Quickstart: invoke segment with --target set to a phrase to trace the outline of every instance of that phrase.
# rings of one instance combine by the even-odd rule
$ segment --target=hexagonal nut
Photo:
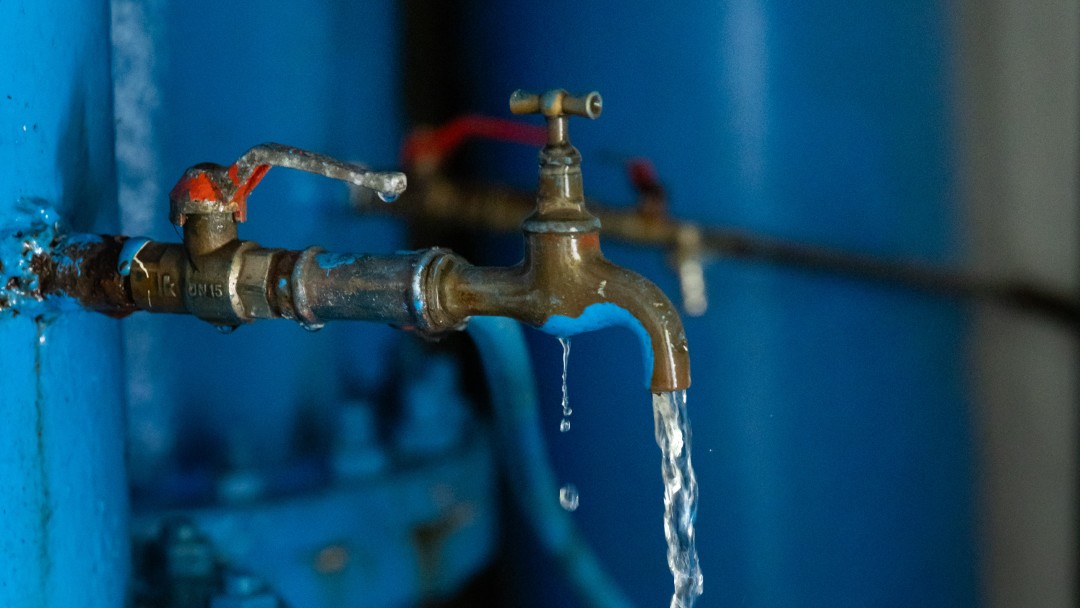
[[[279,250],[265,249],[257,249],[250,251],[244,252],[241,269],[237,281],[237,293],[242,303],[246,315],[250,318],[270,318],[275,317],[267,296],[269,275],[273,262],[273,257]]]

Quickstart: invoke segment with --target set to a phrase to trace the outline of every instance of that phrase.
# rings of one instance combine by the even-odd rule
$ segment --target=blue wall
[[[0,542],[0,606],[122,606],[129,568],[119,331],[117,321],[92,313],[45,314],[0,315],[0,518],[4,522]],[[40,246],[48,246],[56,219],[75,231],[116,231],[108,2],[17,0],[0,4],[0,257],[6,267],[0,272],[4,284],[16,274],[23,241],[41,237]]]

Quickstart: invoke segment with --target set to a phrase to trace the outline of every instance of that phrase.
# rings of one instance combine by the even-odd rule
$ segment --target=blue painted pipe
[[[116,321],[91,313],[70,312],[53,317],[0,314],[0,552],[0,606],[76,606],[114,608],[124,604],[129,566],[127,491],[124,458],[120,340]],[[51,238],[56,219],[74,232],[116,232],[113,164],[109,10],[108,1],[60,0],[16,0],[0,3],[0,234],[5,280],[28,269],[19,268],[23,242]],[[43,209],[55,216],[41,222]]]

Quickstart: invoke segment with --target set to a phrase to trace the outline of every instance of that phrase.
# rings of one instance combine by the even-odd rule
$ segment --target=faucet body
[[[638,274],[613,264],[604,258],[595,232],[568,235],[526,234],[526,255],[518,265],[507,267],[478,267],[467,264],[455,256],[446,258],[438,269],[436,284],[440,326],[451,326],[472,316],[499,316],[513,318],[561,337],[634,321],[640,325],[646,364],[652,363],[647,384],[653,392],[680,390],[689,386],[689,364],[687,343],[682,326],[674,307],[659,288]],[[628,316],[607,314],[605,305],[623,310]],[[602,314],[588,314],[594,311],[606,311]]]
[[[205,164],[189,168],[170,195],[170,220],[183,228],[183,243],[166,243],[121,237],[67,239],[54,244],[53,252],[35,255],[31,263],[38,271],[37,300],[51,294],[69,295],[85,307],[120,316],[135,311],[190,314],[220,327],[231,328],[263,318],[290,318],[310,329],[318,329],[327,321],[344,319],[383,322],[431,336],[464,328],[471,316],[508,316],[556,335],[567,336],[612,325],[627,325],[640,331],[650,391],[661,392],[685,389],[690,383],[687,345],[680,318],[666,296],[648,280],[603,258],[599,241],[600,222],[585,209],[579,153],[568,141],[568,115],[599,116],[601,105],[598,93],[574,98],[559,90],[540,96],[517,92],[510,101],[515,113],[538,112],[548,117],[548,143],[540,153],[540,177],[535,211],[524,221],[525,253],[522,262],[510,267],[475,267],[453,252],[438,248],[389,255],[333,254],[315,246],[301,251],[267,248],[238,237],[238,224],[247,217],[247,196],[271,166],[284,166],[326,175],[378,191],[384,200],[393,200],[406,186],[402,173],[379,173],[293,148],[268,143],[254,148],[229,167]]]
[[[563,337],[616,324],[639,325],[648,375],[647,384],[653,392],[681,390],[690,386],[688,346],[682,324],[674,306],[658,287],[638,274],[607,261],[602,254],[599,241],[600,221],[586,210],[580,155],[568,138],[568,117],[573,114],[596,119],[602,110],[602,100],[596,92],[574,98],[561,89],[538,95],[518,91],[511,97],[511,110],[518,114],[541,113],[548,119],[548,142],[539,153],[539,182],[535,211],[524,221],[525,251],[523,260],[515,266],[498,268],[475,267],[451,258],[438,267],[438,310],[443,317],[435,323],[450,327],[474,315],[503,316],[513,318]],[[609,314],[612,308],[623,314]]]
[[[602,100],[597,92],[573,97],[560,89],[537,95],[517,90],[511,98],[510,107],[517,114],[540,113],[547,118],[547,143],[539,153],[539,181],[535,210],[524,222],[525,253],[521,263],[510,267],[476,267],[449,253],[433,263],[432,285],[434,301],[428,317],[432,326],[446,329],[464,326],[470,316],[500,316],[513,318],[553,334],[566,336],[612,325],[626,325],[639,330],[647,373],[646,384],[654,393],[686,389],[690,383],[688,346],[682,324],[674,306],[659,288],[640,275],[605,260],[600,247],[600,221],[586,210],[580,153],[569,141],[568,120],[571,114],[595,119],[602,111]]]

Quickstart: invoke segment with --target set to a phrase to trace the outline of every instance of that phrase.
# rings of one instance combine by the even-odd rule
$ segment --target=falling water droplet
[[[559,495],[560,504],[565,511],[573,512],[579,507],[579,494],[577,488],[572,484],[566,484],[560,488]]]
[[[397,199],[399,195],[393,192],[388,192],[379,191],[377,194],[380,200],[386,203],[392,203]]]
[[[560,432],[566,432],[569,430],[570,426],[569,416],[573,413],[569,405],[568,394],[568,361],[571,343],[569,338],[560,337],[559,341],[562,346],[563,351],[562,356],[562,395],[561,404],[563,417],[560,423]]]
[[[218,332],[222,334],[230,334],[236,330],[238,326],[230,325],[219,325],[215,326]]]

